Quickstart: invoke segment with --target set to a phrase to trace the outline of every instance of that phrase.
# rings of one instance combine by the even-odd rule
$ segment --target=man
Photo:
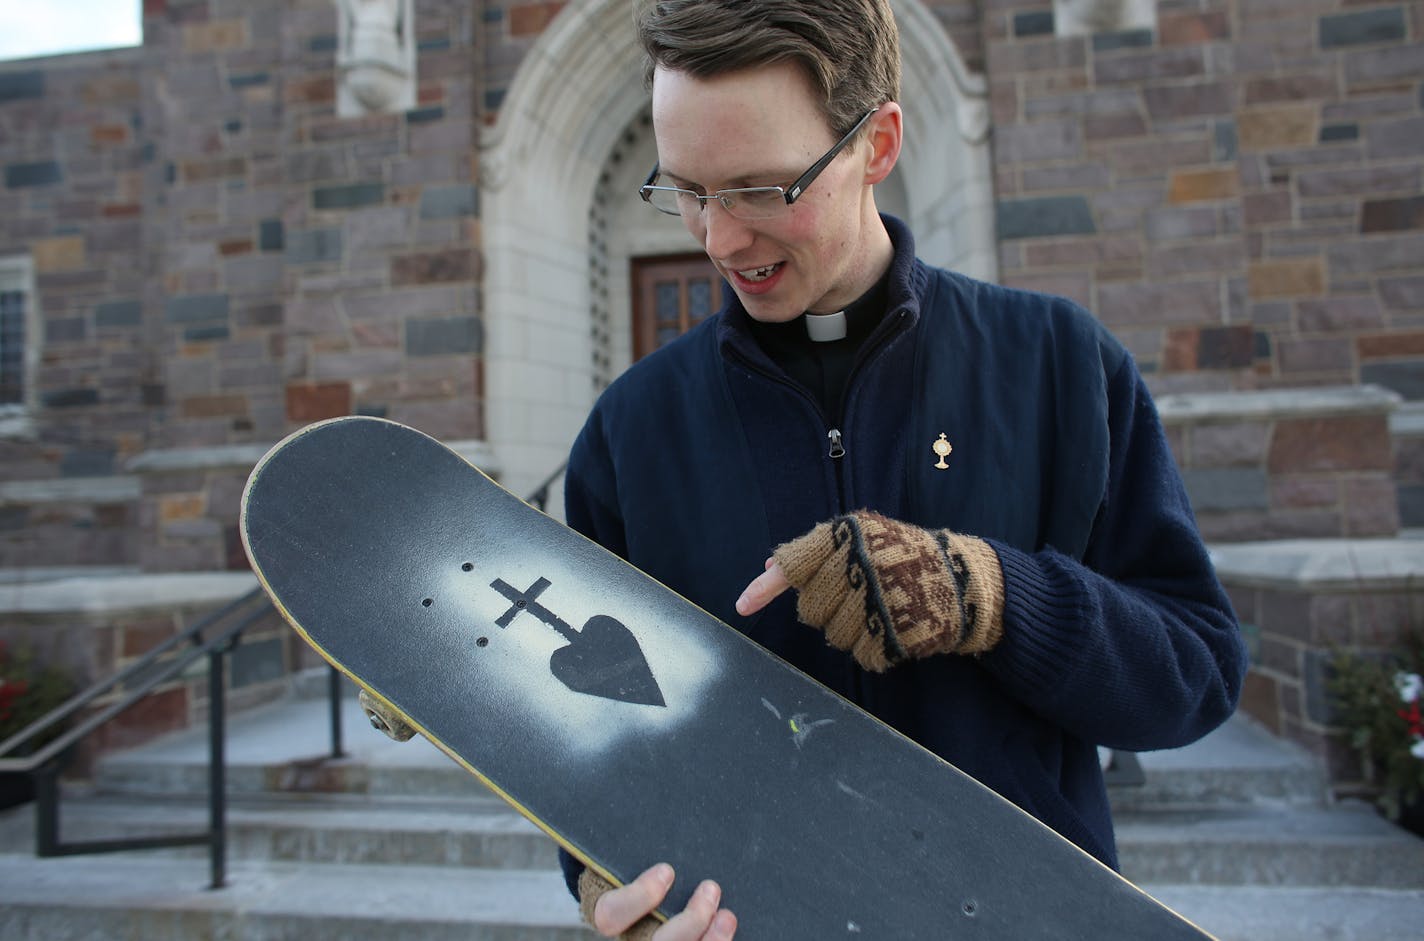
[[[1238,627],[1203,547],[1148,391],[1126,351],[1084,311],[1069,301],[980,283],[918,262],[906,227],[876,212],[874,188],[894,167],[902,141],[897,33],[886,0],[666,0],[643,7],[638,30],[647,53],[659,163],[640,193],[654,208],[679,214],[736,295],[718,315],[628,370],[600,399],[572,450],[565,489],[569,523],[1002,794],[1110,866],[1117,865],[1111,820],[1096,745],[1141,750],[1185,745],[1223,722],[1235,708],[1246,663]],[[662,900],[676,874],[662,864],[616,890],[566,857],[566,871],[596,929],[614,936],[640,921]],[[737,926],[710,881],[655,937],[729,939]]]

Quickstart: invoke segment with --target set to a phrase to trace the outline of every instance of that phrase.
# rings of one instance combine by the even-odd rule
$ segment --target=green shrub
[[[27,647],[12,651],[0,641],[0,742],[4,742],[69,699],[74,692],[73,685],[65,672],[55,666],[38,664]],[[32,752],[62,734],[62,724],[47,731],[24,745],[17,753],[21,755]]]
[[[1424,634],[1408,637],[1401,649],[1385,657],[1372,659],[1353,654],[1338,654],[1333,660],[1329,686],[1336,712],[1335,722],[1347,731],[1349,744],[1359,752],[1368,782],[1378,790],[1377,801],[1389,819],[1398,820],[1403,808],[1424,800],[1424,720],[1421,716],[1424,691]]]

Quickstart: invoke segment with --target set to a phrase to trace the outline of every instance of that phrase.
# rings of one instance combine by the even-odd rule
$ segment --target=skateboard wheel
[[[396,714],[362,689],[358,694],[358,700],[372,727],[395,741],[402,742],[407,741],[416,734],[414,729]]]

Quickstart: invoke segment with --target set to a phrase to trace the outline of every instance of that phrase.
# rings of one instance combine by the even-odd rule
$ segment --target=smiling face
[[[894,250],[875,208],[872,185],[888,174],[899,151],[901,118],[898,105],[889,101],[870,119],[862,136],[842,151],[783,214],[773,219],[748,221],[731,217],[716,200],[682,219],[753,318],[765,322],[787,322],[807,311],[825,313],[841,309],[871,288],[888,266]],[[807,77],[796,64],[782,63],[703,79],[659,67],[653,81],[653,121],[663,183],[705,193],[737,187],[789,185],[836,143],[838,135],[829,127]]]

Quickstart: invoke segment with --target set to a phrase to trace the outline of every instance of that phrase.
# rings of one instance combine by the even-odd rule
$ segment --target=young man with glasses
[[[894,167],[902,142],[898,39],[887,0],[663,0],[642,4],[638,32],[648,56],[658,162],[639,194],[655,210],[679,215],[735,294],[719,314],[631,368],[602,395],[572,451],[565,487],[569,523],[1024,808],[1110,866],[1117,865],[1112,826],[1096,745],[1141,750],[1181,746],[1212,730],[1234,711],[1246,667],[1238,626],[1208,559],[1147,389],[1128,354],[1088,313],[1066,300],[988,285],[919,262],[905,225],[876,211],[874,188]],[[566,871],[590,921],[607,936],[636,928],[663,941],[730,939],[737,927],[714,882],[701,885],[684,911],[659,928],[644,917],[663,899],[676,874],[661,864],[617,890],[565,857]]]

